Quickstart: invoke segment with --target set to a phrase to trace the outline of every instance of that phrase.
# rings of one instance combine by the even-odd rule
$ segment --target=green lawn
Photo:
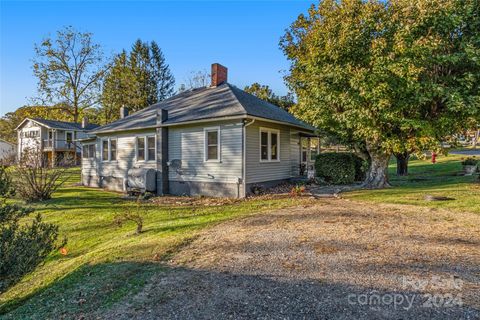
[[[52,200],[36,205],[37,212],[41,212],[47,221],[59,224],[62,236],[68,236],[68,255],[62,256],[57,252],[51,255],[45,263],[0,297],[0,319],[17,319],[76,318],[81,315],[107,309],[118,301],[124,301],[141,289],[153,274],[166,271],[158,261],[166,258],[194,237],[198,231],[219,222],[267,210],[298,205],[307,205],[309,200],[305,198],[258,199],[217,206],[191,206],[187,207],[147,204],[150,209],[146,216],[144,231],[141,235],[133,235],[134,225],[128,223],[120,228],[113,225],[113,216],[127,206],[135,206],[134,202],[121,199],[121,194],[75,186],[75,178],[58,191]],[[381,190],[365,190],[346,193],[344,197],[357,200],[427,206],[480,213],[480,185],[474,182],[477,177],[466,177],[457,175],[461,172],[460,156],[441,156],[436,164],[421,160],[411,160],[409,177],[398,177],[394,176],[395,162],[390,165],[392,188]],[[452,201],[428,202],[424,200],[425,194],[448,196],[457,199]]]
[[[68,255],[64,256],[57,252],[51,255],[45,263],[0,297],[0,317],[8,319],[51,318],[61,315],[70,318],[99,309],[106,308],[128,295],[132,295],[143,286],[148,278],[157,272],[162,272],[162,266],[157,261],[163,259],[193,237],[198,230],[222,221],[235,218],[262,211],[297,205],[306,201],[305,198],[275,199],[261,199],[237,202],[229,205],[215,206],[190,207],[147,205],[150,209],[146,215],[143,234],[134,235],[135,225],[128,223],[120,228],[113,225],[113,216],[127,206],[134,206],[135,202],[123,200],[120,194],[75,186],[71,181],[54,195],[53,199],[35,206],[37,212],[41,213],[47,221],[59,225],[61,234],[68,236]]]
[[[409,177],[398,177],[395,175],[396,165],[394,161],[391,161],[389,171],[392,188],[380,190],[363,190],[345,193],[344,197],[357,200],[401,204],[406,204],[448,209],[451,210],[466,211],[480,213],[480,184],[476,182],[478,176],[462,176],[458,174],[462,172],[462,167],[460,162],[465,156],[450,155],[446,156],[439,156],[437,164],[432,164],[430,160],[411,160],[409,166]],[[449,201],[425,201],[423,196],[427,195],[444,196],[455,198],[455,200]]]

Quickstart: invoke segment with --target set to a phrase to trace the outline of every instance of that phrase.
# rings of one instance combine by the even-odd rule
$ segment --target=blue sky
[[[34,55],[33,46],[46,36],[51,35],[64,26],[70,25],[81,31],[88,31],[94,33],[94,40],[101,45],[106,56],[111,56],[124,48],[128,49],[137,38],[147,41],[155,40],[162,49],[178,84],[182,83],[193,70],[209,70],[211,62],[219,62],[229,68],[229,82],[241,87],[254,82],[270,85],[277,94],[285,94],[287,90],[283,82],[282,71],[288,70],[288,63],[278,46],[279,38],[300,13],[305,12],[312,2],[306,1],[243,1],[239,2],[227,1],[196,1],[192,2],[178,1],[138,1],[134,2],[120,1],[97,2],[93,1],[75,2],[6,1],[0,0],[0,116],[28,103],[30,97],[34,97],[36,90],[36,80],[32,75],[31,60]]]

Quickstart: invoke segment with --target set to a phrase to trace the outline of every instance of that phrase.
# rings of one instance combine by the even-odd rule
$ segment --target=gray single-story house
[[[129,115],[127,108],[122,108],[119,120],[90,131],[91,137],[82,141],[82,182],[85,186],[98,187],[120,191],[128,191],[128,172],[134,168],[152,169],[156,171],[156,194],[221,196],[232,197],[244,197],[251,192],[252,186],[257,185],[271,186],[292,178],[297,178],[306,173],[303,169],[310,166],[319,150],[319,143],[313,127],[299,120],[285,110],[251,95],[227,82],[227,68],[217,64],[212,64],[212,86],[185,91],[161,102]]]

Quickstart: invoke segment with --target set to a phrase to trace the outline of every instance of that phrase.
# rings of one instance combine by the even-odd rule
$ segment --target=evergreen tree
[[[163,54],[160,48],[155,42],[147,43],[139,39],[133,44],[130,54],[125,51],[114,57],[112,64],[103,84],[102,99],[102,123],[108,123],[118,119],[119,115],[119,109],[123,106],[127,107],[134,112],[163,100],[173,95],[175,81]]]
[[[175,80],[170,70],[168,65],[165,60],[163,53],[160,48],[154,40],[150,46],[152,58],[151,65],[153,78],[153,82],[156,86],[156,95],[157,101],[161,101],[173,95],[174,91]]]
[[[136,95],[133,89],[137,85],[135,76],[131,69],[126,51],[124,51],[115,57],[108,74],[103,84],[102,101],[102,105],[100,117],[100,123],[107,123],[112,121],[118,119],[119,109],[122,106],[131,106],[136,104],[135,97]]]

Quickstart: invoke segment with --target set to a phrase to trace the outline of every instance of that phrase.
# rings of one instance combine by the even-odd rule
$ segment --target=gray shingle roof
[[[44,119],[40,118],[32,118],[32,120],[54,129],[69,130],[78,130],[82,131],[86,130],[86,131],[94,129],[98,127],[100,126],[96,124],[91,124],[89,123],[86,128],[82,128],[81,123],[69,122],[53,120]]]
[[[210,87],[205,87],[184,92],[132,114],[124,118],[100,127],[92,132],[97,133],[155,127],[157,110],[162,109],[168,110],[168,119],[164,124],[178,124],[192,121],[237,116],[252,116],[281,122],[310,130],[314,130],[314,128],[303,122],[279,107],[269,103],[227,83],[214,88]]]

